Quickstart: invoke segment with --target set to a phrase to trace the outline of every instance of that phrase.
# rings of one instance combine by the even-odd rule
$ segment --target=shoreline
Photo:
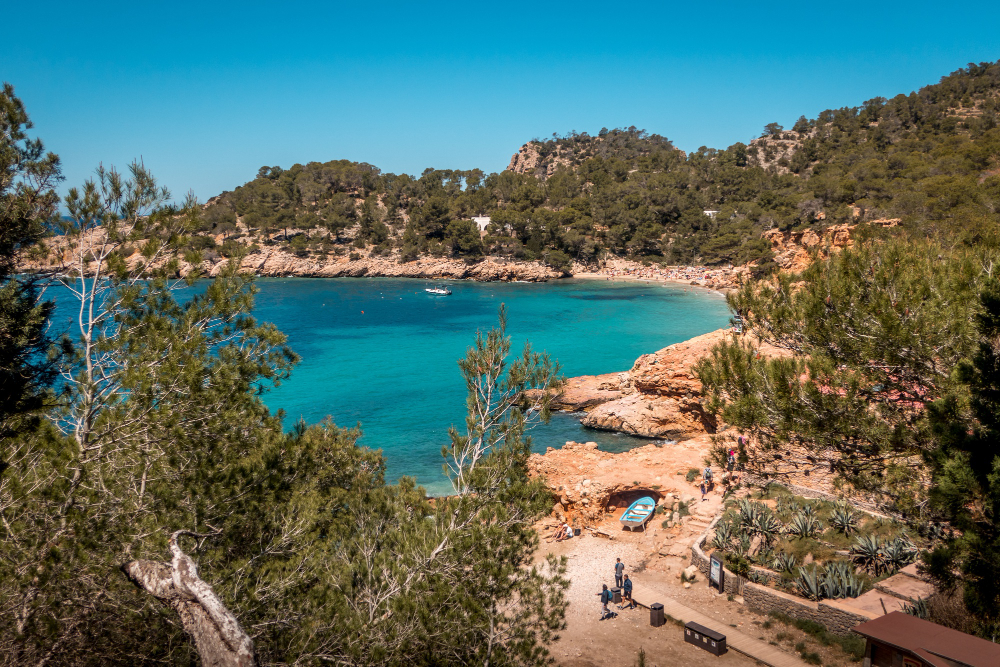
[[[539,262],[488,256],[474,262],[451,258],[422,257],[409,262],[400,262],[398,257],[330,258],[303,258],[279,250],[268,252],[259,252],[244,256],[240,267],[260,277],[289,278],[388,277],[433,280],[472,280],[482,282],[545,282],[570,279],[634,282],[675,285],[723,291],[737,287],[741,275],[746,269],[742,267],[721,269],[697,266],[646,267],[639,263],[623,259],[609,260],[608,266],[597,269],[574,262],[568,271],[556,270]],[[23,262],[15,271],[22,274],[70,275],[72,266],[70,261]],[[194,266],[181,259],[178,277],[185,277],[195,271],[207,279],[218,275],[229,260],[223,258],[214,258]]]

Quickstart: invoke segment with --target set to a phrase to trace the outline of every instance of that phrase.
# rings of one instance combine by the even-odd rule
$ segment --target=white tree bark
[[[169,564],[155,561],[137,560],[125,564],[122,569],[136,585],[176,610],[187,633],[192,637],[204,667],[256,667],[257,661],[252,640],[243,629],[235,617],[213,591],[210,585],[199,577],[196,564],[178,545],[178,537],[183,534],[202,537],[187,531],[178,531],[172,534],[169,543],[172,559]]]

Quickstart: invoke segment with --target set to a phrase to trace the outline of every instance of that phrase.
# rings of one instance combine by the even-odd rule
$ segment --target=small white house
[[[704,209],[703,214],[710,218],[714,219],[719,212],[718,210],[705,210]]]
[[[490,216],[474,216],[472,219],[477,225],[481,233],[485,231],[487,226],[490,224],[491,220]]]

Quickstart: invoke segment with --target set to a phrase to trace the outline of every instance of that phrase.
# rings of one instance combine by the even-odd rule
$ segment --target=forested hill
[[[288,244],[301,255],[364,251],[409,259],[424,253],[470,257],[492,254],[565,265],[573,258],[589,263],[608,253],[656,262],[713,264],[757,260],[767,267],[770,250],[759,234],[770,228],[794,229],[884,218],[900,218],[903,232],[971,238],[1000,222],[1000,61],[965,67],[914,93],[869,100],[857,106],[824,111],[812,120],[802,116],[789,130],[771,122],[759,138],[721,150],[706,148],[685,155],[666,138],[634,128],[603,130],[596,136],[576,132],[524,144],[506,172],[485,175],[481,170],[426,170],[420,177],[383,173],[372,165],[342,161],[260,169],[255,180],[211,200],[202,220],[202,230],[267,243]],[[492,221],[482,239],[470,218],[488,214]]]

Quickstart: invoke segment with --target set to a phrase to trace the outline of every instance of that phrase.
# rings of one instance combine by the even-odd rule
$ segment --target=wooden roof
[[[930,664],[944,666],[939,657],[970,667],[997,667],[1000,663],[1000,645],[897,611],[853,627],[854,632],[877,641],[914,654]]]

